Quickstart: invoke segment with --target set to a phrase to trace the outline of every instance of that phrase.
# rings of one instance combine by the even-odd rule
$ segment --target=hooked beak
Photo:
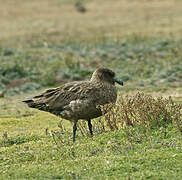
[[[122,86],[123,86],[123,81],[115,77],[114,80],[116,82]]]

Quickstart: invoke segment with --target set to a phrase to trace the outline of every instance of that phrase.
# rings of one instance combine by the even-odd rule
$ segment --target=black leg
[[[90,118],[88,121],[88,125],[89,129],[91,135],[93,135],[92,126]]]
[[[76,134],[77,126],[77,122],[74,122],[73,131],[73,142],[75,142],[76,138]]]

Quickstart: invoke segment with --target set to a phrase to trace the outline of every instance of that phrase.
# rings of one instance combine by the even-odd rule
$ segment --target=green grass
[[[181,20],[182,5],[180,0],[153,1],[149,2],[145,0],[138,1],[120,0],[113,3],[113,0],[103,1],[105,0],[82,1],[87,10],[84,14],[77,12],[74,6],[74,1],[56,0],[52,1],[46,0],[34,0],[30,1],[16,0],[15,4],[10,0],[0,1],[3,5],[0,9],[0,22],[1,26],[0,33],[0,95],[0,143],[0,179],[111,179],[182,179],[182,141],[181,126],[182,80],[182,57]],[[118,76],[124,80],[124,87],[118,87],[119,97],[115,110],[103,117],[94,120],[94,136],[89,138],[87,124],[82,122],[79,126],[76,143],[72,143],[72,124],[67,121],[62,121],[62,129],[58,127],[59,118],[50,114],[29,108],[21,102],[26,97],[31,97],[41,92],[48,87],[55,87],[68,81],[89,79],[93,71],[100,66],[105,66],[114,70]],[[124,126],[127,121],[126,112],[134,127]],[[135,92],[139,92],[143,100],[139,102]],[[127,95],[131,98],[120,99],[122,95]],[[167,100],[170,95],[173,99],[172,103]],[[116,121],[118,126],[112,126]]]
[[[170,137],[166,139],[158,137],[151,137],[149,141],[141,143],[132,143],[126,142],[122,136],[122,132],[111,132],[93,138],[93,139],[81,139],[73,145],[73,144],[63,145],[58,147],[54,144],[51,137],[39,138],[39,141],[30,139],[29,141],[19,145],[13,145],[7,148],[2,148],[3,150],[1,158],[1,178],[8,179],[79,179],[77,178],[86,179],[84,178],[95,179],[111,178],[118,179],[116,178],[126,179],[131,178],[144,179],[148,178],[153,179],[181,179],[182,176],[181,171],[181,160],[182,156],[181,149],[182,145],[180,136]]]
[[[141,143],[133,142],[128,142],[123,136],[121,131],[117,131],[96,136],[91,139],[85,138],[81,138],[74,144],[70,143],[56,146],[50,136],[28,137],[26,138],[22,136],[22,139],[16,139],[17,144],[12,144],[10,147],[5,145],[1,149],[1,177],[5,179],[76,179],[80,178],[83,179],[87,178],[91,179],[116,178],[126,179],[131,178],[144,179],[148,178],[155,179],[167,179],[165,178],[174,179],[181,179],[182,176],[181,171],[181,161],[182,155],[181,150],[182,146],[181,141],[181,136],[177,135],[177,133],[169,131],[168,137],[164,138],[157,135],[154,135],[145,140]]]
[[[107,41],[91,43],[64,43],[51,45],[47,47],[41,46],[18,50],[14,49],[1,48],[0,51],[1,56],[0,60],[1,64],[0,73],[1,76],[0,81],[1,82],[0,89],[2,91],[7,91],[7,93],[27,92],[31,90],[35,90],[45,86],[55,86],[66,81],[75,80],[80,80],[89,78],[94,69],[100,66],[106,66],[114,69],[119,77],[126,83],[130,85],[129,87],[135,86],[136,87],[151,86],[155,87],[162,86],[167,86],[175,88],[181,86],[182,62],[181,60],[182,56],[181,50],[182,46],[181,40],[175,41],[170,40],[154,39],[147,38],[145,39],[139,36],[135,36],[126,41]]]
[[[59,118],[48,113],[30,109],[24,105],[20,101],[21,96],[9,97],[9,100],[3,99],[1,102],[3,109],[0,110],[0,130],[3,136],[0,140],[0,165],[1,179],[104,179],[102,178],[111,179],[166,179],[181,179],[182,155],[181,151],[182,147],[182,137],[180,132],[176,125],[176,116],[180,112],[176,105],[172,109],[169,104],[174,105],[170,101],[158,99],[155,100],[148,96],[140,95],[135,96],[130,99],[119,99],[118,104],[116,108],[117,113],[113,115],[112,112],[103,118],[94,120],[94,137],[87,136],[88,128],[83,124],[79,126],[76,143],[72,142],[72,124],[63,120],[61,129],[57,126]],[[132,127],[123,126],[123,109],[118,109],[123,105],[126,111],[136,113],[140,113],[139,117],[132,118],[134,116],[129,116],[130,120],[136,125]],[[130,105],[131,99],[133,99],[134,106],[139,104],[144,109],[151,105],[150,112],[143,112],[139,109],[127,109]],[[111,131],[110,127],[106,122],[117,121],[118,130]],[[161,115],[156,119],[157,114],[165,114],[167,109],[168,117],[169,121],[166,121]],[[153,121],[160,122],[159,128]],[[149,123],[153,124],[151,129],[147,127]],[[180,128],[182,123],[180,120],[179,122]],[[105,124],[104,131],[102,121]],[[167,122],[164,126],[161,123]],[[139,123],[137,126],[137,119]],[[147,100],[144,102],[141,100]],[[159,106],[156,110],[154,109]],[[139,118],[144,117],[145,119]]]

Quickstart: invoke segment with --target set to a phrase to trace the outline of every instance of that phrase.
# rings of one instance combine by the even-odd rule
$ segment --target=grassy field
[[[0,1],[0,25],[0,97],[0,136],[0,179],[182,179],[182,157],[182,38],[182,2],[178,0],[154,0],[150,1],[144,0],[139,1],[135,0],[105,0],[82,1],[87,10],[84,14],[77,11],[72,0],[34,0],[30,1],[16,0]],[[94,137],[89,137],[85,122],[80,123],[77,142],[72,144],[72,123],[63,120],[58,128],[59,118],[50,114],[29,108],[21,102],[26,96],[31,97],[49,87],[54,87],[69,81],[88,79],[96,68],[103,66],[111,68],[116,72],[117,76],[122,78],[125,86],[122,88],[118,87],[119,95],[116,107],[108,115],[94,120]],[[128,119],[132,122],[133,126],[126,126]]]

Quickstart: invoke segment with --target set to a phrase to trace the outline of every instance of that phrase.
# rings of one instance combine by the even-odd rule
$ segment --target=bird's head
[[[123,81],[115,77],[115,73],[110,69],[106,68],[98,68],[93,74],[91,78],[91,81],[99,82],[98,81],[110,83],[110,84],[114,85],[115,81],[116,82],[121,85],[123,86]]]

